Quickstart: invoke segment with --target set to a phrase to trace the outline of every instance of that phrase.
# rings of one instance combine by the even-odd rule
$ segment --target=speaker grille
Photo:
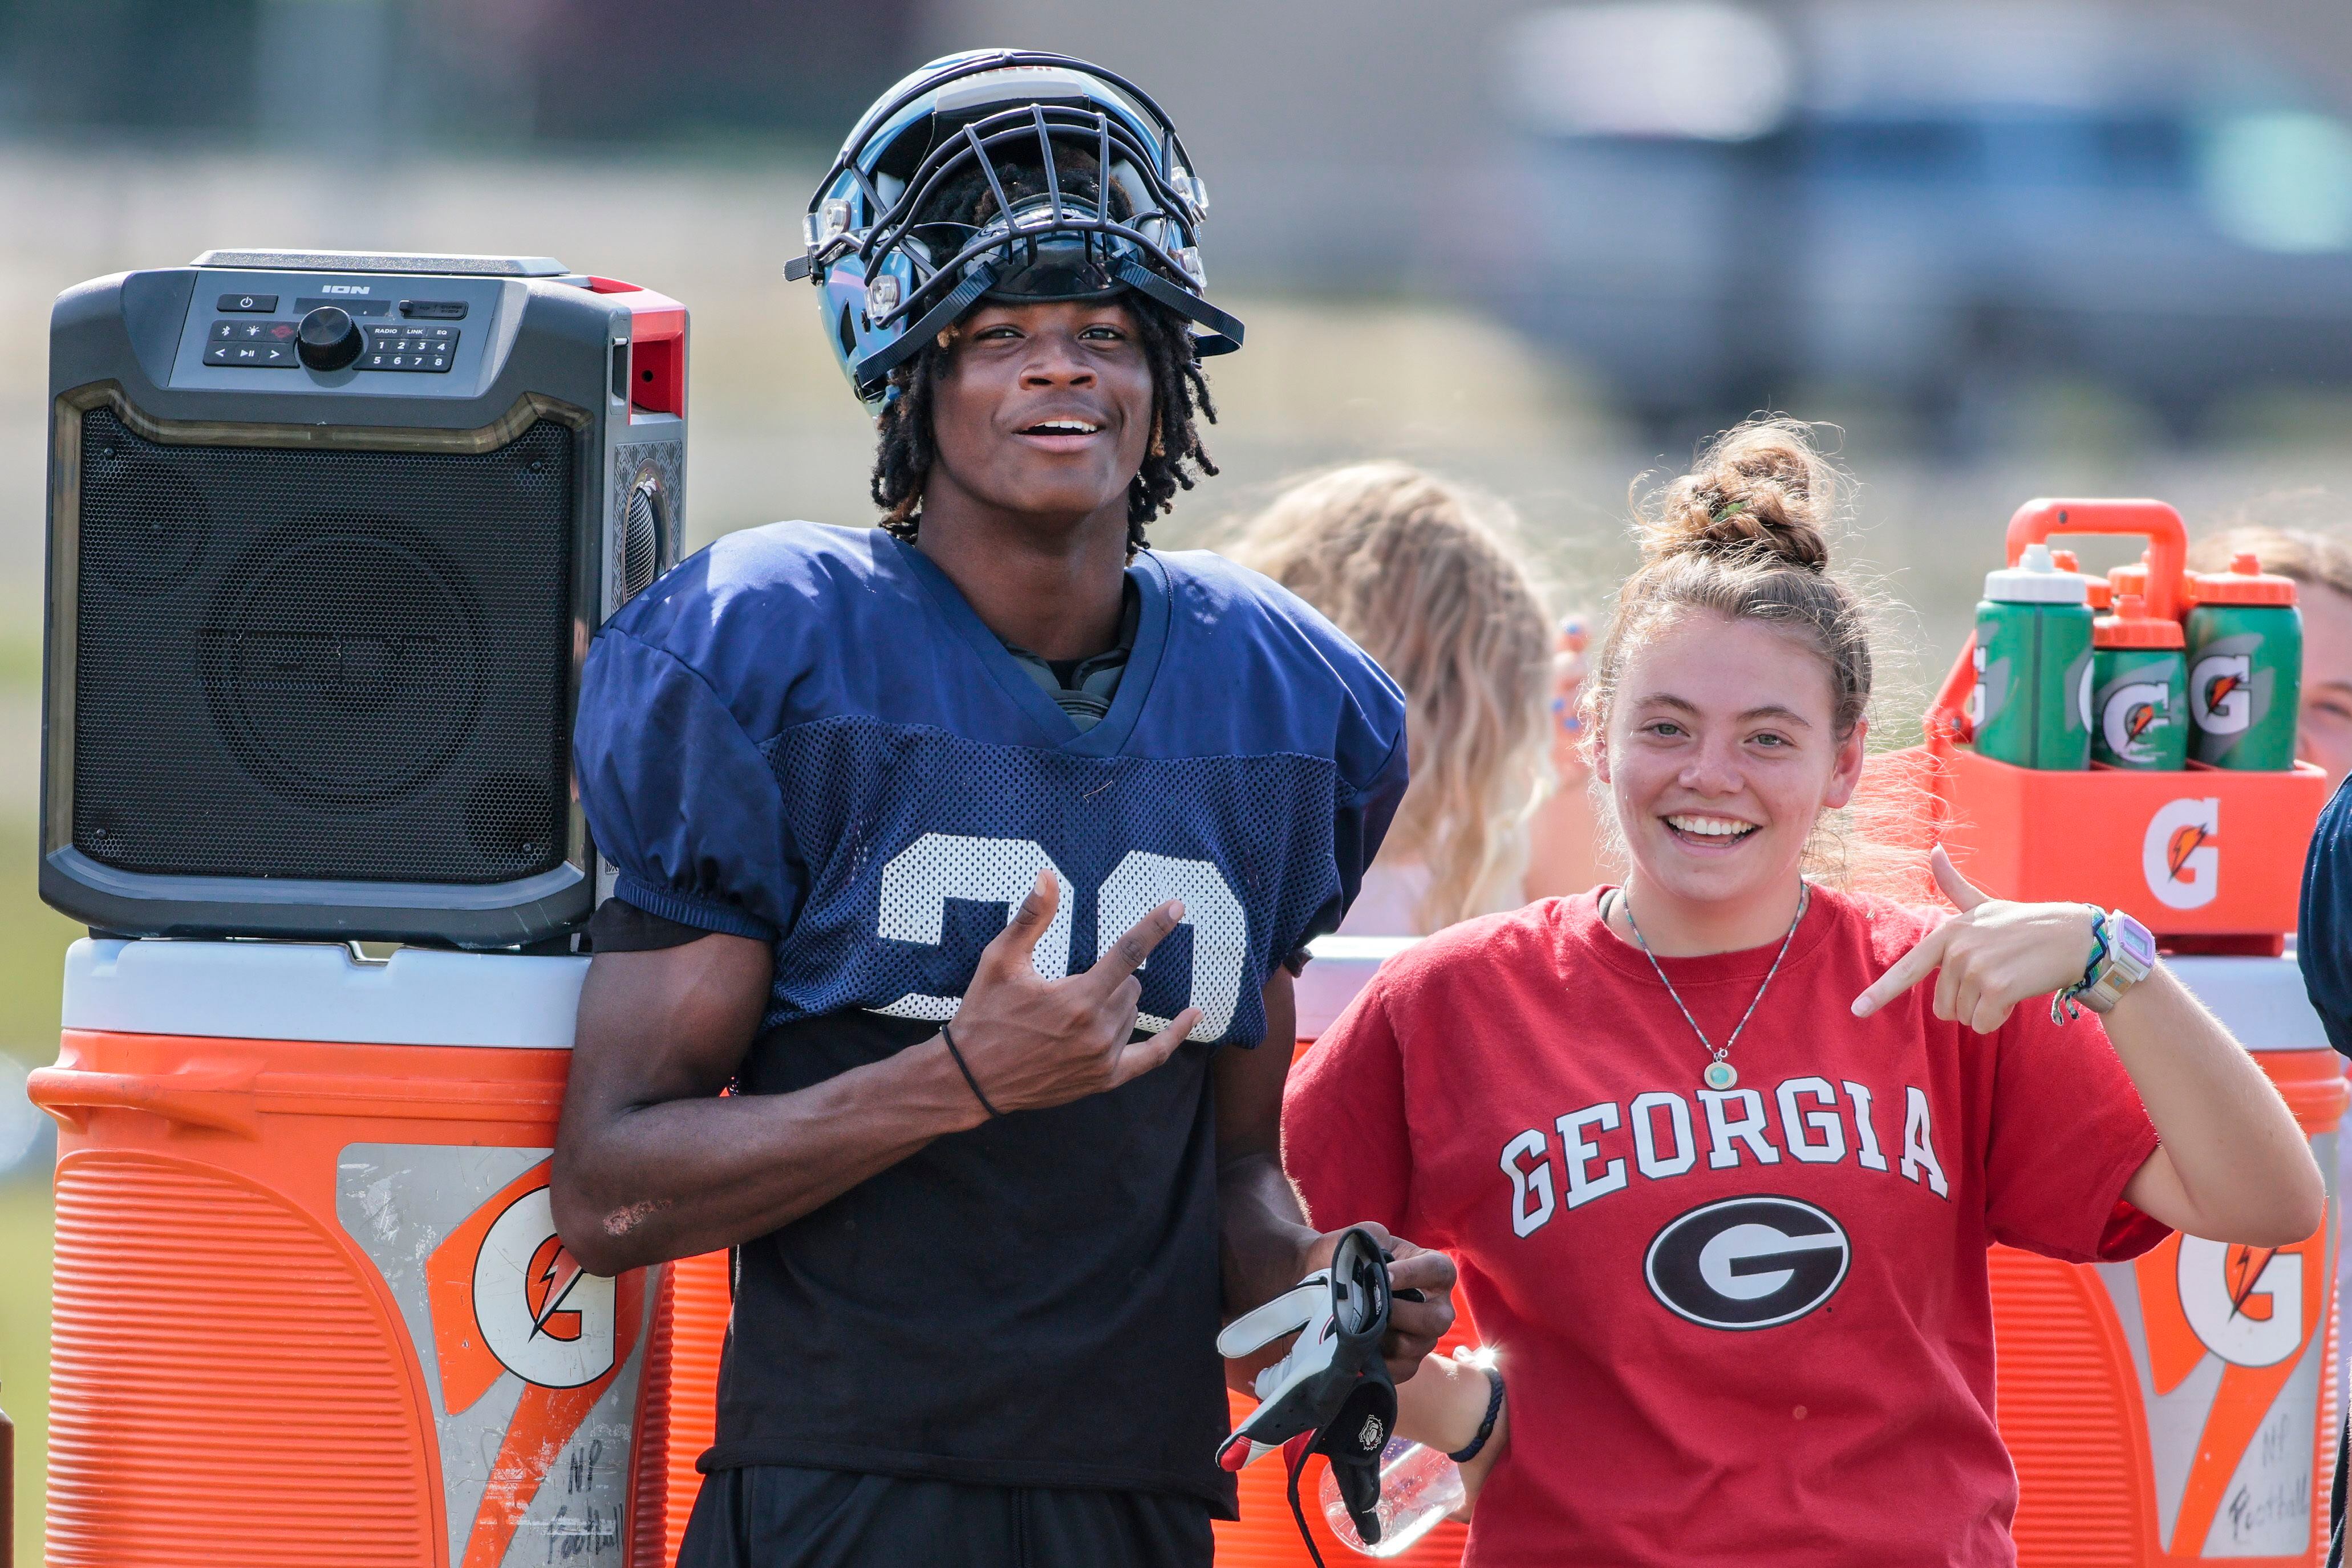
[[[101,863],[140,873],[488,884],[550,870],[563,859],[568,797],[566,691],[572,637],[572,436],[562,424],[541,420],[509,445],[482,455],[157,444],[100,408],[82,419],[72,841]]]

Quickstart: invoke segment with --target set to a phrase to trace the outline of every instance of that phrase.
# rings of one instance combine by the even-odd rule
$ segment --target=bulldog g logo
[[[1643,1267],[1652,1294],[1677,1315],[1706,1327],[1737,1331],[1761,1329],[1793,1321],[1820,1307],[1842,1284],[1850,1265],[1851,1245],[1841,1226],[1825,1211],[1799,1200],[1767,1194],[1720,1200],[1685,1213],[1662,1228],[1650,1245]]]

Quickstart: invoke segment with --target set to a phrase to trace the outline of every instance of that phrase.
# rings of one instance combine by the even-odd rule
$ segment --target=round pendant
[[[1703,1081],[1708,1088],[1717,1091],[1729,1091],[1738,1083],[1738,1072],[1727,1061],[1717,1060],[1707,1065],[1702,1074]]]

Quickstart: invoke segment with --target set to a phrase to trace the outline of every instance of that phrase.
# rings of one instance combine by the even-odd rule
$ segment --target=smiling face
[[[964,321],[931,394],[936,459],[926,484],[926,507],[961,503],[1066,527],[1114,508],[1123,528],[1128,486],[1141,466],[1150,438],[1154,400],[1151,370],[1135,321],[1124,302],[1114,300],[1009,306],[985,304]]]
[[[1831,676],[1823,659],[1801,636],[1750,621],[1690,611],[1653,627],[1626,660],[1608,713],[1595,769],[1607,785],[1634,865],[1635,897],[1714,926],[1744,927],[1746,912],[1778,910],[1782,923],[1804,850],[1821,811],[1845,804],[1861,776],[1865,725],[1841,737],[1834,733]]]

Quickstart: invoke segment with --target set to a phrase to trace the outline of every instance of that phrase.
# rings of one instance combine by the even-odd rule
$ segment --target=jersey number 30
[[[877,931],[883,939],[934,946],[942,941],[946,901],[952,899],[1000,904],[1008,912],[1030,892],[1040,871],[1051,871],[1059,885],[1059,902],[1052,922],[1033,950],[1034,967],[1047,981],[1066,977],[1072,965],[1074,889],[1048,854],[1033,841],[932,833],[924,836],[887,862],[881,876]],[[1247,930],[1244,912],[1221,871],[1211,862],[1131,851],[1097,890],[1095,951],[1099,954],[1152,908],[1171,898],[1181,899],[1193,936],[1189,1004],[1200,1008],[1203,1018],[1188,1038],[1206,1043],[1221,1040],[1232,1021],[1246,967]],[[891,1016],[934,1020],[951,1019],[961,998],[911,992],[876,1010]],[[1170,1019],[1143,1011],[1137,1021],[1147,1031],[1165,1029]]]

